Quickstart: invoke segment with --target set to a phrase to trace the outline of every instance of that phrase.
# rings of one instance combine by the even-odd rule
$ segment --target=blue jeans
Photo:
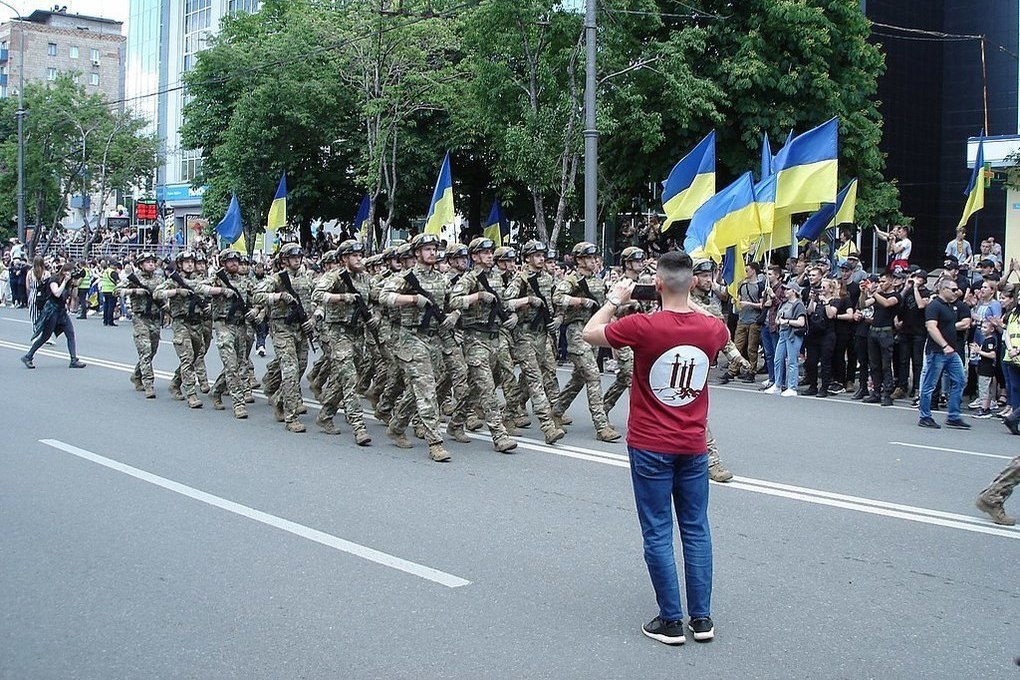
[[[1009,362],[1003,361],[1002,366],[1007,388],[1007,401],[1010,408],[1020,410],[1020,366]]]
[[[774,383],[776,375],[774,364],[774,358],[777,350],[778,332],[773,334],[767,323],[762,325],[760,336],[760,342],[764,353],[766,369],[767,367],[769,381]]]
[[[925,353],[921,376],[921,381],[919,405],[919,418],[931,418],[931,398],[940,376],[944,371],[950,387],[946,393],[948,398],[948,420],[955,420],[960,419],[962,394],[966,381],[963,363],[958,353],[947,355],[940,353]]]
[[[709,616],[712,584],[712,551],[708,515],[709,482],[707,454],[691,455],[661,454],[628,447],[636,505],[643,536],[644,556],[659,607],[659,616],[668,622],[683,619],[673,542],[673,510],[675,506],[683,554],[685,587],[689,615],[693,618]]]
[[[798,364],[798,358],[803,341],[803,337],[797,335],[788,326],[779,329],[779,337],[774,361],[775,379],[776,385],[781,388],[796,389],[799,381]]]

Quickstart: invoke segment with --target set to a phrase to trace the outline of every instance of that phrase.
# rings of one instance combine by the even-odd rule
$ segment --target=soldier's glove
[[[518,322],[518,315],[515,313],[510,315],[508,319],[501,324],[503,328],[507,330],[511,330],[515,328]]]
[[[458,312],[452,312],[447,314],[446,318],[444,320],[440,325],[440,328],[447,331],[452,330],[456,327],[456,324],[460,316]]]
[[[258,316],[257,310],[251,309],[245,314],[245,318],[250,321],[255,322]]]
[[[546,327],[547,331],[554,333],[558,333],[559,330],[562,323],[562,317],[554,317],[551,321]]]
[[[294,297],[288,292],[280,293],[280,300],[285,303],[290,304],[295,301]]]
[[[584,301],[583,306],[590,309],[595,307],[597,303],[596,302],[596,301],[590,298],[583,298]]]
[[[485,303],[491,303],[495,301],[495,295],[486,291],[479,291],[478,294],[478,300]]]
[[[323,310],[321,308],[317,308],[313,313],[313,315],[316,319],[320,320],[324,319],[325,314]]]
[[[235,295],[234,291],[229,288],[225,287],[222,290],[222,294],[229,298],[235,296]]]
[[[418,293],[415,297],[415,304],[419,307],[424,309],[430,305],[431,301],[425,296]]]
[[[301,324],[301,328],[307,333],[311,333],[314,329],[314,323],[310,318],[309,320]]]
[[[176,294],[183,296],[188,296],[192,295],[192,291],[188,289],[184,288],[180,288],[176,289]]]
[[[532,307],[538,307],[542,306],[542,300],[535,296],[529,296],[528,300],[528,304]]]

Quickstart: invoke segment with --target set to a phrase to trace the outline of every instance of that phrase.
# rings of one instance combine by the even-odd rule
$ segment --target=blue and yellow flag
[[[692,216],[684,243],[684,249],[693,256],[707,256],[719,261],[728,246],[736,245],[754,235],[761,234],[761,224],[757,205],[755,200],[754,187],[751,172],[746,172],[730,185],[706,201]]]
[[[234,195],[223,218],[217,225],[215,229],[221,238],[229,245],[235,243],[243,234],[243,230],[241,213],[236,195]]]
[[[355,237],[363,243],[368,243],[369,229],[369,216],[371,208],[371,199],[370,195],[366,193],[361,202],[353,224]]]
[[[274,252],[278,241],[277,234],[277,230],[287,225],[287,195],[286,170],[282,175],[268,213],[265,243],[267,250],[267,254]]]
[[[774,167],[777,175],[776,200],[776,211],[794,213],[815,210],[825,203],[834,203],[837,192],[838,148],[838,119],[834,117],[825,123],[794,138],[776,155]]]
[[[433,194],[423,233],[440,235],[445,226],[453,224],[455,219],[452,180],[449,152],[447,152],[442,163]]]
[[[767,176],[754,186],[755,201],[758,207],[759,219],[762,234],[771,234],[775,220],[776,187],[777,179],[775,173]]]
[[[506,245],[509,241],[509,223],[506,222],[503,212],[502,206],[500,200],[495,199],[483,229],[483,236],[491,240],[499,247]]]
[[[802,224],[798,231],[796,236],[798,240],[812,241],[818,239],[824,231],[844,223],[852,223],[854,219],[857,191],[857,179],[855,178],[839,193],[835,204],[825,204]]]
[[[662,184],[663,189],[662,200],[666,219],[660,228],[665,232],[675,221],[691,219],[696,211],[715,194],[715,161],[716,157],[715,132],[712,131],[689,153],[674,166],[667,179]]]
[[[766,179],[774,173],[773,162],[774,158],[772,154],[768,134],[764,132],[761,153],[761,162],[760,181]]]
[[[973,171],[967,187],[964,193],[968,198],[958,227],[965,226],[971,215],[984,207],[984,190],[985,186],[984,173],[983,139],[984,131],[982,131],[978,146],[977,154]]]

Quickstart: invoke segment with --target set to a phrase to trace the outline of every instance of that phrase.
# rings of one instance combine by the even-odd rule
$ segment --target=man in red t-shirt
[[[712,579],[712,553],[707,511],[709,485],[706,428],[708,405],[707,375],[711,361],[729,340],[728,328],[717,318],[690,308],[689,295],[693,281],[692,260],[685,252],[668,252],[658,260],[655,286],[662,300],[662,311],[651,314],[634,314],[612,322],[616,308],[630,301],[635,282],[625,278],[616,284],[606,302],[587,323],[582,338],[594,346],[634,349],[634,368],[627,438],[635,499],[644,542],[644,554],[659,608],[659,616],[641,627],[644,635],[668,645],[686,642],[673,544],[673,505],[676,510],[684,557],[684,576],[690,620],[688,626],[696,641],[709,641],[715,636],[710,611]]]

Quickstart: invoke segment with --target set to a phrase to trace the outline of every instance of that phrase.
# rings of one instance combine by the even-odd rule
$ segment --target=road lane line
[[[1020,539],[1020,529],[999,528],[982,518],[878,500],[758,479],[738,476],[731,483],[714,485],[724,488],[738,489],[833,507],[986,534]],[[547,445],[538,440],[525,437],[517,437],[520,448],[533,451],[621,468],[629,468],[628,456],[616,453],[566,444]],[[134,367],[104,360],[90,359],[103,367],[130,372]],[[479,441],[490,441],[490,436],[467,431],[468,436]],[[0,341],[0,346],[25,351],[26,346]],[[304,399],[309,408],[319,409],[322,404],[311,399]],[[160,371],[157,376],[168,380],[173,374]],[[265,398],[264,394],[257,390],[252,393],[261,398]],[[365,413],[366,419],[375,420],[371,414]],[[66,354],[50,353],[67,359]]]
[[[192,499],[275,528],[354,556],[451,588],[458,588],[472,583],[466,579],[376,550],[240,504],[111,459],[55,439],[41,439],[43,444]]]
[[[28,320],[19,319],[8,317],[0,317],[0,319],[7,321],[18,323],[31,325],[33,323]]]
[[[917,444],[895,441],[890,441],[888,444],[912,448],[962,454],[980,457],[992,458],[1008,460],[1012,460],[1012,456],[971,451],[956,449]]]

